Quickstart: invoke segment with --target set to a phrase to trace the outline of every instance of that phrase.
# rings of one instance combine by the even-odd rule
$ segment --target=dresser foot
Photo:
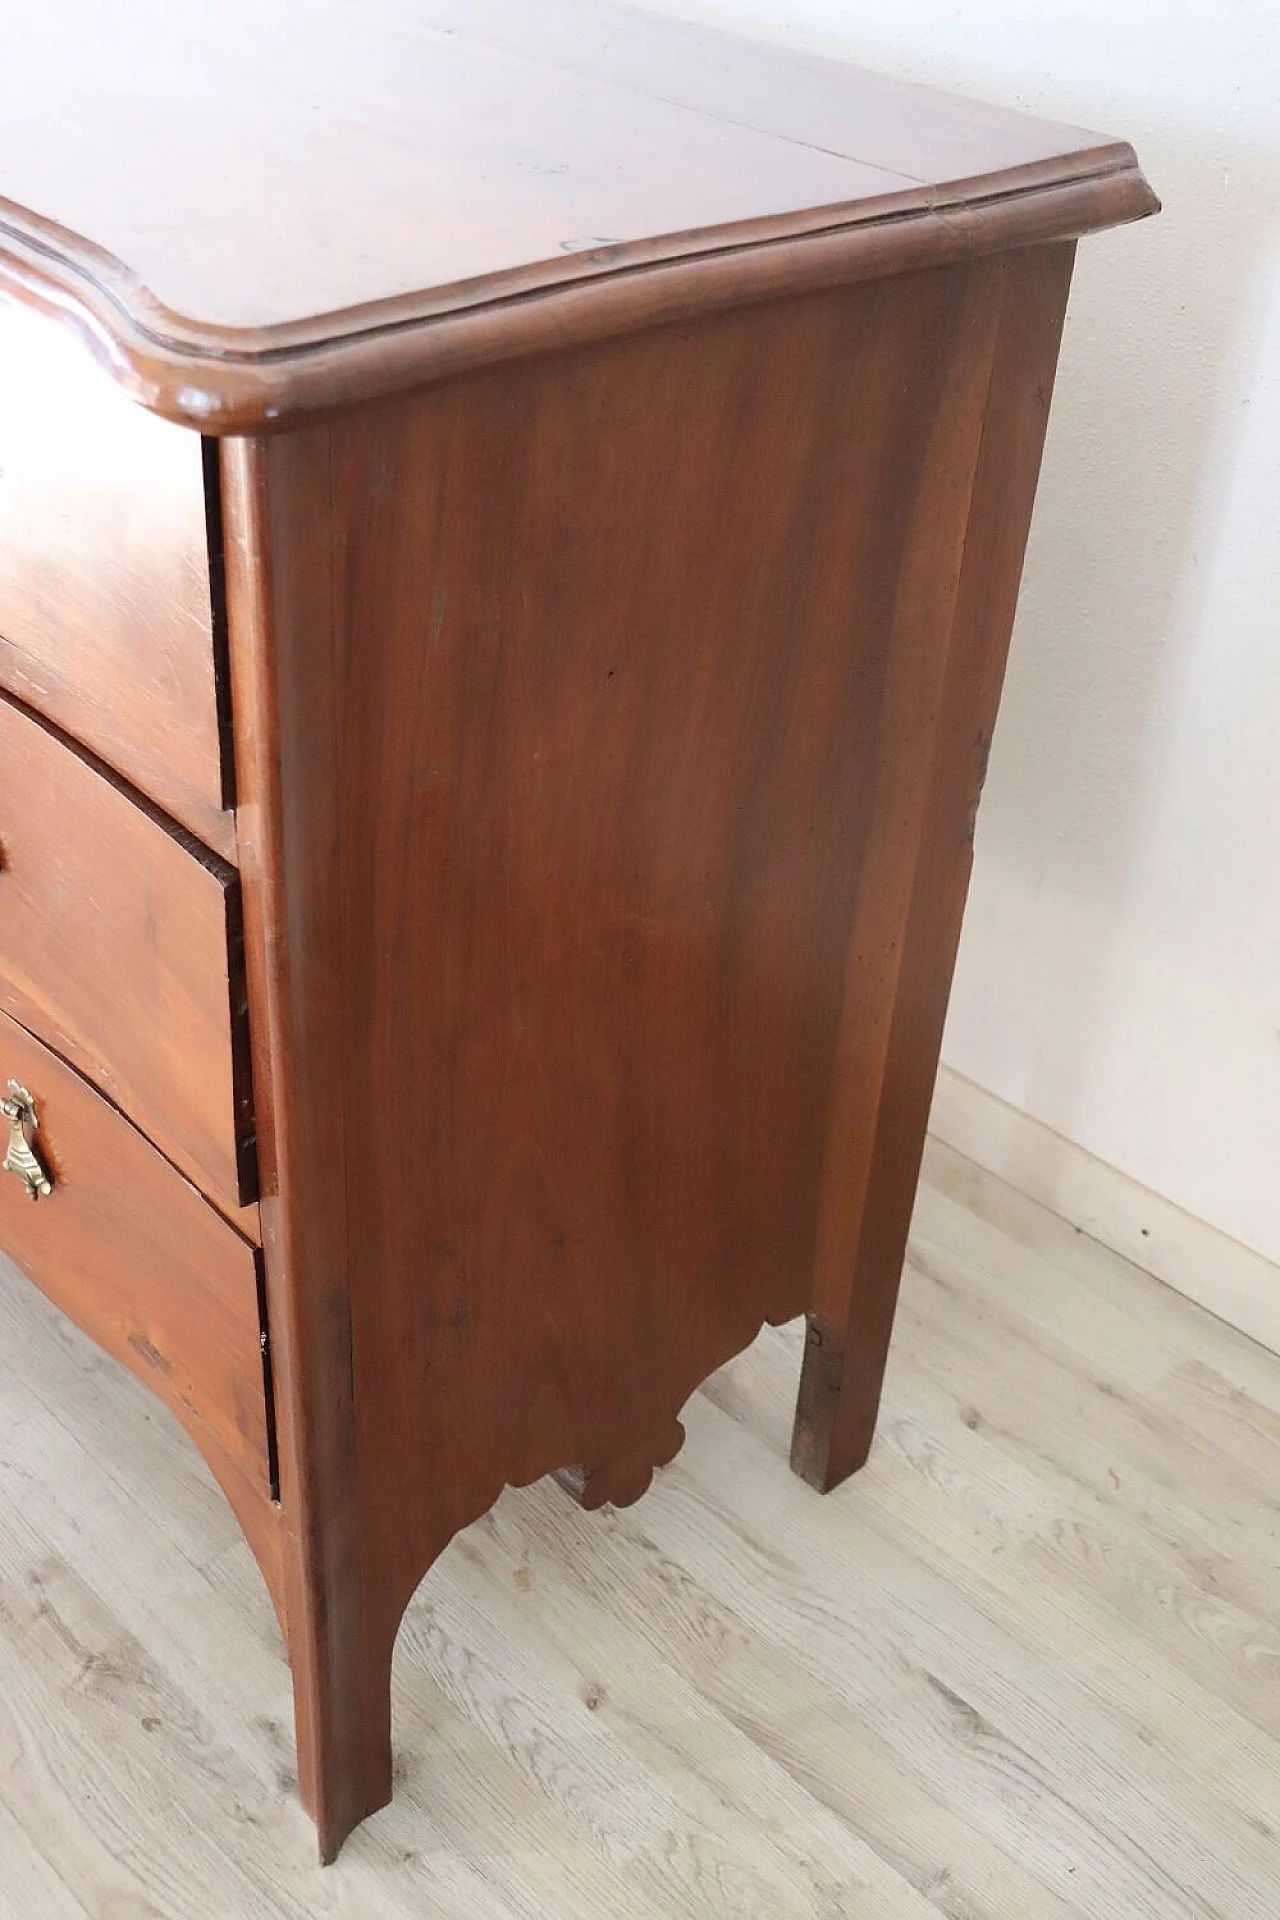
[[[294,1664],[294,1691],[300,1799],[316,1825],[320,1864],[331,1865],[347,1838],[364,1819],[388,1804],[392,1796],[390,1689],[393,1634],[388,1644],[352,1661],[343,1650],[324,1672],[317,1663],[304,1659]]]
[[[820,1493],[831,1492],[866,1463],[874,1436],[888,1345],[887,1339],[870,1349],[853,1344],[847,1333],[814,1314],[809,1316],[790,1458],[793,1470]]]

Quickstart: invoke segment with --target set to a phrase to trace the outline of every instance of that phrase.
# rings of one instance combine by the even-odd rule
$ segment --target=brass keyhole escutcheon
[[[1,1166],[21,1180],[29,1198],[33,1201],[52,1193],[52,1182],[31,1137],[37,1132],[39,1124],[34,1102],[29,1092],[11,1078],[8,1083],[8,1096],[0,1101],[0,1113],[9,1123],[10,1139]]]

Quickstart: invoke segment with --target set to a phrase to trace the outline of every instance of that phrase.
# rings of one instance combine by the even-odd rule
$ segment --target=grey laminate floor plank
[[[823,1502],[785,1469],[798,1331],[770,1330],[690,1403],[687,1448],[643,1503],[623,1514],[584,1515],[551,1483],[512,1493],[451,1548],[410,1607],[395,1661],[398,1797],[321,1873],[293,1793],[288,1680],[278,1630],[256,1570],[203,1466],[162,1410],[7,1270],[0,1291],[0,1920],[527,1920],[1096,1920],[1273,1920],[1280,1912],[1280,1518],[1272,1492],[1280,1430],[1280,1362],[957,1157],[934,1146],[927,1160],[879,1442],[867,1472]]]

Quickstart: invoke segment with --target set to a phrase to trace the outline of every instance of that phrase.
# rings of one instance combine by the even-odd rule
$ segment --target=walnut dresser
[[[104,34],[84,0],[50,0],[7,25],[0,105],[0,1243],[17,1268],[165,1401],[218,1478],[261,1565],[293,1663],[301,1789],[326,1858],[390,1792],[389,1667],[400,1615],[436,1556],[510,1484],[555,1471],[588,1506],[633,1501],[679,1446],[685,1398],[766,1322],[809,1314],[793,1462],[821,1490],[861,1464],[872,1435],[1077,236],[1155,208],[1128,146],[585,0],[232,0],[215,10],[135,3]]]

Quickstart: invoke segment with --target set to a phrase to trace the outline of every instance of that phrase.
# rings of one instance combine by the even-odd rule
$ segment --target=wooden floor
[[[2,1920],[243,1920],[322,1916],[561,1920],[870,1916],[877,1920],[1274,1920],[1280,1913],[1280,1543],[1275,1492],[1280,1451],[1280,1363],[956,1157],[931,1149],[878,1444],[867,1471],[825,1502],[789,1474],[785,1458],[798,1360],[797,1329],[769,1333],[690,1403],[685,1453],[627,1514],[584,1516],[552,1483],[505,1495],[496,1513],[458,1540],[410,1607],[396,1659],[398,1795],[322,1874],[293,1790],[288,1678],[265,1590],[204,1470],[159,1408],[9,1273],[0,1278],[0,1898]]]

